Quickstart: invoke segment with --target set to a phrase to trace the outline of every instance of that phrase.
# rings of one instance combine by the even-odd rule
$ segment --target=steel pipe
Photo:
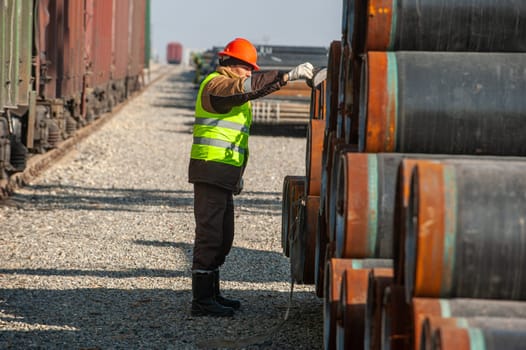
[[[452,299],[418,298],[412,298],[412,341],[415,350],[420,350],[420,346],[422,335],[422,324],[427,317],[445,318],[505,318],[526,320],[526,303],[517,301],[499,300],[471,299],[466,299],[462,298]]]
[[[526,52],[526,42],[522,34],[526,32],[526,5],[523,1],[505,0],[424,0],[420,1],[402,0],[369,0],[368,12],[363,15],[367,20],[365,51],[399,51],[403,50],[422,51],[459,51],[482,52]]]
[[[525,338],[526,340],[526,319],[503,317],[474,317],[470,318],[460,317],[453,317],[445,318],[434,316],[429,316],[422,322],[420,334],[420,341],[415,342],[415,350],[421,350],[419,349],[429,350],[433,350],[433,336],[437,330],[447,327],[472,329],[474,328],[503,331],[510,331],[514,333],[524,333]],[[415,336],[415,340],[419,340]]]
[[[362,76],[359,113],[359,150],[369,152],[388,152],[499,155],[526,155],[526,100],[523,95],[526,90],[526,62],[522,54],[484,53],[373,52],[369,52]]]
[[[396,178],[396,174],[403,155],[399,154],[368,154],[347,152],[340,156],[336,195],[335,256],[343,258],[382,258],[391,259],[393,255],[393,237],[394,201]]]
[[[466,328],[450,327],[439,327],[433,335],[431,350],[445,350],[449,349],[462,350],[475,350],[479,349],[492,350],[502,350],[500,349],[519,350],[524,349],[524,344],[526,344],[526,332],[524,329],[520,330],[516,330],[493,328],[476,328],[470,327]]]
[[[339,302],[341,297],[341,290],[343,275],[346,270],[358,270],[363,271],[364,278],[368,281],[368,273],[373,269],[379,268],[383,270],[390,268],[389,262],[379,259],[345,259],[329,258],[325,266],[324,293],[324,349],[334,349],[336,346],[336,323],[338,319],[337,315]]]
[[[525,230],[523,214],[526,208],[526,179],[523,175],[526,170],[526,162],[510,161],[464,161],[460,162],[447,161],[439,162],[420,161],[414,172],[411,186],[406,233],[404,275],[408,301],[414,296],[439,297],[459,297],[526,300],[526,271],[523,267],[526,256],[526,244],[523,238]]]
[[[306,193],[311,196],[320,196],[321,178],[322,157],[324,136],[324,129],[325,121],[321,119],[310,119],[307,133],[306,170],[307,175],[306,184]]]
[[[336,334],[336,349],[363,349],[364,343],[364,331],[365,309],[367,296],[368,280],[369,270],[361,269],[346,269],[343,274],[341,286],[341,291],[340,298],[337,309]]]

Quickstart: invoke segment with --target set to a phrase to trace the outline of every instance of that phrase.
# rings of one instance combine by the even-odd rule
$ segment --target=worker
[[[272,71],[258,72],[256,48],[247,39],[237,38],[227,44],[223,50],[219,52],[219,66],[201,82],[195,105],[195,120],[193,130],[193,141],[189,166],[189,181],[194,187],[194,213],[196,225],[192,267],[192,293],[191,314],[195,316],[233,316],[235,311],[241,306],[239,301],[225,298],[221,293],[219,269],[222,265],[232,246],[234,237],[234,214],[233,195],[239,194],[242,189],[242,178],[248,159],[248,140],[252,117],[250,100],[265,96],[282,88],[288,81],[313,78],[313,66],[308,62],[300,64],[288,72]]]

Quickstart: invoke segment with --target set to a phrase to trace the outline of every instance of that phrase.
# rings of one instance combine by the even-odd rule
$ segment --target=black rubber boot
[[[220,288],[220,281],[219,270],[214,270],[213,275],[214,273],[214,292],[215,300],[220,304],[224,306],[232,308],[236,310],[240,309],[241,305],[241,304],[238,300],[230,299],[226,298],[221,295]]]
[[[214,275],[211,271],[210,273],[192,273],[192,287],[193,297],[191,311],[192,316],[203,316],[226,317],[231,317],[235,314],[232,308],[223,306],[217,302],[214,297]]]

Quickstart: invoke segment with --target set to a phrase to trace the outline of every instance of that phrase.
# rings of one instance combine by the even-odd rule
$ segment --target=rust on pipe
[[[446,306],[442,303],[440,299],[424,298],[412,298],[412,342],[414,350],[420,350],[420,343],[421,325],[425,318],[431,316],[443,316],[445,311],[443,310]]]
[[[513,349],[523,349],[526,342],[526,332],[524,328],[523,320],[501,320],[504,324],[487,324],[480,327],[464,327],[442,326],[437,329],[433,335],[432,344],[432,349],[463,349],[468,341],[468,349],[483,349],[490,350]]]
[[[375,224],[377,210],[375,208],[371,210],[370,205],[374,200],[369,196],[377,192],[371,191],[368,185],[369,154],[349,153],[342,154],[342,158],[340,162],[342,171],[339,172],[341,194],[336,201],[344,203],[338,212],[338,221],[344,226],[340,229],[336,230],[342,234],[336,234],[336,256],[344,258],[361,258],[370,257],[370,248],[369,239],[374,239],[366,234],[370,232],[369,227]]]
[[[325,121],[321,119],[310,119],[307,140],[306,169],[307,167],[307,194],[311,196],[320,196],[321,182],[321,176],[322,158],[324,135],[324,131]]]
[[[445,326],[454,327],[458,327],[457,320],[456,318],[446,318],[435,316],[427,316],[423,315],[419,319],[420,323],[415,325],[414,334],[413,336],[414,340],[414,350],[431,349],[432,339],[432,335],[435,330],[440,327]]]
[[[364,332],[365,310],[367,298],[368,278],[369,270],[363,269],[346,269],[343,274],[340,298],[338,305],[337,317],[336,344],[336,349],[363,349],[364,343]]]
[[[350,259],[342,259],[332,258],[327,260],[325,267],[324,298],[324,349],[335,349],[336,345],[336,313],[337,307],[340,297],[343,274],[346,269],[352,269],[357,263]]]
[[[445,318],[437,316],[426,316],[420,324],[416,326],[415,330],[414,337],[415,350],[425,350],[432,349],[432,340],[434,332],[439,328],[444,327],[456,327],[463,328],[459,323],[457,318]]]
[[[390,261],[383,259],[348,259],[328,258],[325,266],[324,295],[324,341],[325,349],[335,349],[336,326],[338,309],[338,304],[341,297],[341,290],[343,274],[346,270],[359,270],[364,272],[368,280],[368,274],[373,268],[383,272],[390,269]],[[331,249],[329,244],[328,249]]]
[[[397,93],[398,86],[397,67],[396,57],[390,52],[369,52],[367,55],[367,61],[365,65],[366,74],[363,74],[362,79],[367,79],[368,90],[361,93],[361,98],[366,99],[361,104],[359,118],[362,124],[367,122],[366,140],[360,140],[361,148],[366,152],[394,152],[396,144],[397,102],[398,98]]]
[[[336,201],[338,206],[335,229],[336,256],[344,258],[393,258],[393,225],[396,176],[398,165],[402,159],[402,154],[371,154],[346,152],[342,154],[338,174],[338,190],[336,196]]]
[[[321,83],[320,90],[320,94],[321,92],[320,99],[320,111],[321,119],[326,119],[327,113],[326,93],[327,87],[327,81],[326,79]]]
[[[428,298],[420,298],[414,297],[411,302],[412,312],[412,322],[413,331],[417,330],[415,325],[419,325],[426,317],[458,317],[469,318],[480,317],[501,318],[506,317],[516,319],[526,319],[526,303],[521,301],[499,300],[456,298],[450,299]]]
[[[446,290],[450,289],[452,273],[447,273],[453,266],[451,246],[454,246],[454,239],[451,243],[451,238],[447,237],[446,222],[456,223],[455,214],[455,206],[445,202],[447,192],[455,190],[453,186],[446,186],[444,176],[443,165],[438,163],[422,161],[417,164],[415,178],[425,179],[425,183],[417,180],[413,183],[418,194],[418,198],[413,205],[417,215],[415,231],[418,246],[414,264],[414,271],[407,271],[412,269],[411,263],[406,263],[405,278],[409,287],[414,286],[414,290],[407,288],[408,293],[413,292],[415,296],[440,296],[444,285]],[[411,255],[407,260],[411,261],[416,251],[406,246],[406,256]],[[446,237],[451,244],[446,248],[445,243]],[[408,294],[406,299],[410,300],[412,295]],[[454,194],[447,198],[455,198]],[[446,219],[446,215],[453,216]]]
[[[469,330],[464,328],[450,327],[441,327],[436,330],[433,336],[432,343],[436,344],[432,349],[441,349],[470,350],[471,348],[470,341]]]
[[[393,15],[396,9],[395,8],[392,0],[370,0],[367,12],[367,21],[366,50],[385,50],[389,47],[392,47],[392,35]]]
[[[394,278],[396,283],[400,285],[404,285],[404,267],[405,251],[403,243],[405,240],[406,233],[404,229],[407,225],[405,223],[409,218],[407,211],[408,206],[412,172],[418,161],[417,159],[403,159],[400,165],[397,180],[397,186],[395,202],[395,216],[394,229],[393,252],[394,254],[393,261],[395,268],[395,274]]]
[[[310,106],[309,115],[311,120],[314,119],[318,119],[320,118],[319,114],[320,104],[320,89],[314,88],[313,87],[311,91],[310,102]]]
[[[526,319],[506,317],[449,317],[427,316],[421,326],[420,336],[422,347],[415,347],[415,349],[432,349],[432,338],[434,333],[437,329],[445,327],[470,328],[492,329],[497,330],[517,332],[524,332],[526,329]],[[501,348],[508,348],[504,346]]]

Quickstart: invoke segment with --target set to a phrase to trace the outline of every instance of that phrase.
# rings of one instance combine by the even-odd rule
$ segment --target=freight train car
[[[171,42],[167,44],[166,55],[167,63],[170,64],[179,64],[182,62],[183,50],[182,44],[177,42]]]
[[[24,170],[29,155],[33,153],[43,153],[57,146],[60,141],[69,137],[79,128],[89,123],[140,88],[143,82],[143,72],[149,62],[149,0],[22,0],[16,1],[1,1],[0,22],[1,34],[0,61],[4,63],[0,68],[0,188],[4,189],[11,174]]]

